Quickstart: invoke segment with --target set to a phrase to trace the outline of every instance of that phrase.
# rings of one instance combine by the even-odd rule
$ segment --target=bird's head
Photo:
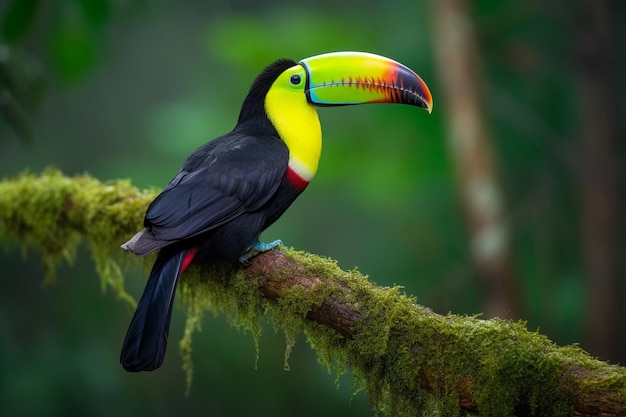
[[[407,67],[386,57],[362,52],[334,52],[306,58],[297,63],[289,60],[279,60],[270,65],[256,78],[244,103],[239,119],[239,126],[249,123],[261,123],[269,120],[267,127],[276,130],[290,150],[290,164],[299,165],[299,173],[308,181],[315,173],[321,150],[321,132],[315,106],[340,106],[373,103],[395,103],[417,106],[431,112],[433,104],[431,94],[427,86],[417,74]]]
[[[378,55],[360,52],[334,52],[315,56],[301,60],[298,64],[283,71],[272,85],[270,92],[275,92],[304,94],[308,103],[319,106],[338,106],[371,103],[395,103],[412,105],[432,111],[432,96],[427,86],[417,74],[407,67],[391,59]]]
[[[267,67],[256,79],[252,86],[242,109],[242,113],[262,109],[267,113],[271,113],[270,108],[290,107],[297,103],[301,104],[306,103],[316,106],[339,106],[372,103],[394,103],[411,105],[423,108],[430,113],[433,105],[432,96],[426,84],[414,71],[394,60],[378,55],[361,52],[334,52],[306,58],[297,63],[286,59],[278,60]],[[240,121],[250,118],[248,114],[241,114]]]

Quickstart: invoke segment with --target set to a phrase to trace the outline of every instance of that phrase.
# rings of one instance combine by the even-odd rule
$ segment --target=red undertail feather
[[[188,248],[184,256],[180,273],[181,274],[186,270],[198,251],[198,247],[193,247],[189,249]]]

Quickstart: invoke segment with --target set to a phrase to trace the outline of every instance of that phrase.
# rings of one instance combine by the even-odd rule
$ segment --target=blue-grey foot
[[[247,267],[250,263],[250,260],[257,255],[275,248],[280,245],[282,245],[282,241],[278,240],[268,243],[263,243],[257,240],[249,247],[243,255],[239,257],[239,262]]]

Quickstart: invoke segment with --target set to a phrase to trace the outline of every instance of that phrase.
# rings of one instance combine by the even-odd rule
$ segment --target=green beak
[[[395,103],[412,105],[426,109],[430,114],[433,105],[432,96],[426,84],[417,74],[407,67],[395,61],[385,57],[373,54],[358,52],[336,52],[306,58],[299,63],[305,68],[307,75],[305,90],[308,102],[321,106],[338,106],[371,103]]]

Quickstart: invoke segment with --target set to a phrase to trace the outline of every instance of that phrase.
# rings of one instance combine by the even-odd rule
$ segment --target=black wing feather
[[[252,137],[232,133],[214,141],[199,149],[191,155],[179,173],[151,204],[147,211],[144,223],[150,230],[156,240],[169,241],[185,239],[221,226],[245,212],[254,211],[261,207],[274,195],[284,178],[288,163],[288,151],[284,143],[276,137]]]

